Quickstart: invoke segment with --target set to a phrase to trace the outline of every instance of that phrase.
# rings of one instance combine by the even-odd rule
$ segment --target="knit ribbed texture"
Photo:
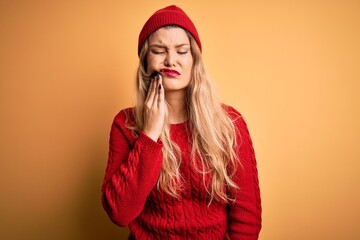
[[[137,138],[125,127],[126,115],[130,117],[133,111],[129,109],[123,110],[115,117],[111,132],[109,158],[106,172],[102,189],[102,199],[104,208],[114,223],[123,226],[129,225],[133,239],[257,239],[261,228],[261,201],[255,156],[247,127],[243,119],[235,109],[227,107],[230,116],[235,119],[240,146],[237,152],[241,159],[242,167],[238,167],[234,180],[241,190],[233,190],[228,192],[229,196],[237,198],[235,202],[228,204],[215,201],[209,205],[209,196],[205,189],[202,176],[194,167],[189,158],[191,144],[189,140],[191,134],[187,123],[171,125],[170,133],[172,140],[178,144],[182,153],[182,160],[180,170],[184,184],[180,199],[176,199],[156,189],[156,183],[160,173],[162,158],[162,143],[155,142],[142,133]],[[210,183],[211,179],[207,176],[205,182]]]
[[[154,32],[158,29],[165,26],[170,25],[176,25],[185,29],[193,36],[199,47],[202,52],[202,47],[200,39],[197,30],[195,26],[191,20],[182,9],[174,5],[166,7],[155,12],[147,21],[143,27],[139,35],[138,46],[138,53],[139,55],[142,46],[147,38]]]

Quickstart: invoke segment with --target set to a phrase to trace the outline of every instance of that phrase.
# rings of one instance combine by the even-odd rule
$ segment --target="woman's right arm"
[[[162,164],[162,144],[160,141],[156,142],[141,131],[137,139],[133,137],[130,130],[125,127],[126,116],[125,112],[120,112],[115,118],[111,130],[108,163],[102,188],[102,203],[105,210],[113,222],[120,226],[126,226],[140,214],[145,204],[147,197],[155,186],[159,176]]]
[[[159,177],[162,165],[163,156],[162,153],[162,143],[158,139],[163,129],[165,117],[165,111],[164,90],[162,86],[162,79],[160,74],[156,74],[151,80],[147,96],[144,103],[144,128],[136,140],[130,130],[125,127],[127,119],[127,115],[125,111],[120,112],[115,119],[112,126],[110,138],[110,146],[108,164],[102,189],[102,202],[104,208],[113,222],[121,226],[126,226],[140,214],[145,204],[147,197],[155,186]]]

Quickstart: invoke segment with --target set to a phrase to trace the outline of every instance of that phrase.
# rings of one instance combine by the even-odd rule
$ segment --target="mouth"
[[[180,74],[178,71],[171,69],[164,68],[160,70],[161,73],[168,76],[173,77],[179,76]]]

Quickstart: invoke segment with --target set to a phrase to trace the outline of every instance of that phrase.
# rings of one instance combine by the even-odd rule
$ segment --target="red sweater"
[[[246,124],[240,114],[231,107],[227,107],[230,116],[234,119],[238,134],[239,147],[236,151],[241,161],[242,166],[238,166],[237,171],[233,178],[240,190],[229,190],[228,195],[237,199],[233,202],[228,204],[214,200],[209,206],[209,196],[204,186],[202,174],[193,167],[189,158],[190,147],[189,140],[190,131],[187,123],[175,124],[171,125],[170,130],[171,139],[178,144],[182,153],[182,159],[180,172],[184,182],[184,189],[181,193],[181,199],[176,199],[155,188],[159,176],[162,164],[162,141],[155,142],[142,132],[136,138],[127,127],[133,120],[133,109],[122,110],[115,118],[111,129],[109,154],[108,163],[102,188],[102,202],[105,210],[113,222],[120,226],[129,225],[132,239],[242,239],[257,239],[261,228],[261,203],[256,161],[251,139]],[[129,121],[125,122],[128,115]]]

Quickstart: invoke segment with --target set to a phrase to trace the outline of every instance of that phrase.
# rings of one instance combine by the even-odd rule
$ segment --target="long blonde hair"
[[[185,30],[190,40],[191,52],[193,59],[193,64],[191,76],[191,80],[186,90],[186,100],[188,118],[192,136],[191,137],[192,144],[191,155],[192,162],[198,171],[202,174],[205,188],[211,196],[210,203],[213,199],[226,201],[231,200],[226,194],[225,188],[239,188],[231,178],[239,162],[235,149],[237,145],[236,138],[236,131],[233,121],[228,114],[222,105],[216,94],[212,83],[205,68],[200,50],[193,37]],[[178,198],[182,185],[182,180],[179,169],[181,162],[181,155],[179,147],[170,139],[170,123],[166,120],[163,132],[160,137],[163,143],[163,162],[161,172],[157,184],[157,188],[174,197]],[[146,40],[142,47],[139,57],[139,65],[137,73],[136,92],[137,102],[135,108],[135,126],[130,126],[136,135],[144,128],[144,116],[143,111],[150,77],[147,71],[146,58],[148,51],[148,40]],[[211,186],[206,186],[205,179],[206,174],[210,174],[211,178]],[[168,109],[165,116],[168,117]]]

